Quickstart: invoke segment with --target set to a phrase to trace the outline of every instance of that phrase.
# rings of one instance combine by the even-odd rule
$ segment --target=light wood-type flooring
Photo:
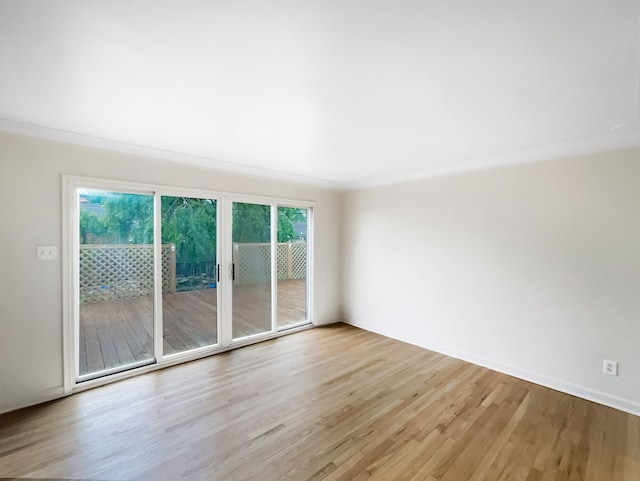
[[[136,298],[113,300],[81,304],[79,312],[79,368],[80,376],[153,358],[153,299],[150,295]],[[203,289],[163,295],[163,345],[165,356],[217,343],[217,289]],[[271,327],[271,293],[269,285],[247,286],[234,286],[232,333],[234,339],[268,331]],[[280,328],[306,319],[306,279],[278,281],[278,300],[277,323]]]
[[[361,481],[365,480],[478,481],[640,481],[640,418],[343,324],[309,330],[108,385],[50,403],[0,416],[0,478],[135,480],[238,480]]]

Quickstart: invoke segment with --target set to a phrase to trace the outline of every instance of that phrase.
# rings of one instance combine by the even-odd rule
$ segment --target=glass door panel
[[[271,273],[271,207],[266,205],[233,202],[232,207],[232,252],[233,278],[232,301],[232,336],[234,340],[272,330]]]
[[[79,283],[78,370],[79,380],[85,380],[137,366],[153,362],[154,278],[153,228],[154,196],[85,189],[79,189],[77,198],[79,217],[79,266],[78,279]]]
[[[215,200],[183,197],[161,196],[162,237],[163,321],[163,340],[164,356],[216,344],[218,340],[217,307],[217,245],[216,216],[217,204]]]
[[[278,236],[277,259],[278,273],[277,296],[277,325],[279,329],[308,320],[307,305],[307,209],[300,208],[278,207]]]

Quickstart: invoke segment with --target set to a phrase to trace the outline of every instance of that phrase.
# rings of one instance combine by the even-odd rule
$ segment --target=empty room
[[[640,0],[456,0],[308,0],[185,0],[0,0],[0,480],[566,481],[638,481],[640,477]]]

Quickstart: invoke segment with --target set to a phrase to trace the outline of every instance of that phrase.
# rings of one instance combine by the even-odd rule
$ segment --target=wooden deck
[[[151,296],[82,304],[80,309],[79,344],[79,373],[83,375],[133,363],[153,359],[153,300]],[[163,295],[163,343],[165,355],[185,351],[217,343],[218,338],[217,327],[217,289],[205,289]],[[270,308],[270,291],[268,286],[235,286],[233,294],[233,339],[267,331],[271,329]],[[278,281],[278,326],[283,327],[306,319],[306,281],[302,279]]]

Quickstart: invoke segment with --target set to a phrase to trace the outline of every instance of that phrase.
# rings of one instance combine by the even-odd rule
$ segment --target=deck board
[[[79,367],[82,375],[153,358],[153,300],[150,295],[136,298],[95,302],[81,305],[80,312]],[[163,299],[163,345],[165,356],[217,343],[217,293],[215,288],[164,294]],[[233,294],[233,338],[237,339],[246,336],[271,330],[271,288],[267,286],[235,286]],[[278,326],[282,327],[306,319],[306,280],[278,281]]]

